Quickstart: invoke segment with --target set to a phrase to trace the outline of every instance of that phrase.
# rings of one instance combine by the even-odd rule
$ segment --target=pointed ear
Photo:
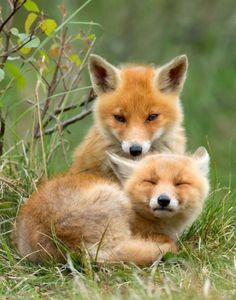
[[[193,155],[193,157],[197,164],[200,170],[203,174],[205,176],[207,176],[209,172],[209,165],[210,159],[209,155],[207,151],[204,147],[199,147],[195,152]]]
[[[89,58],[88,64],[90,76],[94,90],[97,95],[115,90],[119,82],[120,78],[120,71],[114,66],[109,63],[101,57],[97,55],[91,54]]]
[[[126,179],[130,178],[129,177],[132,173],[135,168],[136,164],[136,162],[135,161],[124,158],[122,158],[115,154],[110,152],[106,151],[107,157],[108,155],[109,162],[115,174],[122,184]]]
[[[186,55],[182,55],[175,58],[171,61],[159,69],[157,69],[156,80],[156,84],[159,90],[164,93],[175,93],[179,94],[181,91],[185,81],[188,64],[187,56]]]

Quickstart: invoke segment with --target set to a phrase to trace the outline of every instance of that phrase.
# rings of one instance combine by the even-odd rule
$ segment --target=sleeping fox
[[[177,248],[175,243],[185,228],[195,220],[201,211],[209,189],[208,177],[209,157],[205,148],[201,147],[191,156],[179,154],[156,154],[148,155],[140,161],[131,160],[112,154],[107,154],[107,159],[123,187],[111,179],[85,173],[60,176],[45,183],[23,204],[17,217],[14,230],[15,241],[20,255],[36,262],[42,262],[51,257],[57,261],[65,261],[65,252],[54,239],[54,235],[70,250],[79,252],[83,245],[91,257],[99,262],[132,262],[138,265],[150,265],[169,251],[175,253]]]
[[[75,152],[75,160],[70,171],[74,174],[83,171],[94,172],[106,177],[113,176],[105,151],[110,151],[125,158],[137,159],[151,152],[168,152],[182,154],[185,152],[185,146],[186,142],[184,130],[182,126],[183,116],[181,103],[179,97],[185,81],[188,64],[186,55],[179,56],[174,59],[162,67],[156,68],[150,65],[129,65],[119,68],[112,65],[97,55],[90,55],[89,64],[89,70],[93,88],[98,97],[95,104],[94,113],[94,124],[82,143]]]

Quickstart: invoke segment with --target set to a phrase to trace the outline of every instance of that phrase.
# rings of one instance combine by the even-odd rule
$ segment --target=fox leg
[[[157,234],[159,235],[153,235],[152,237],[152,241],[154,241],[158,244],[169,244],[170,248],[167,252],[171,252],[175,254],[179,251],[178,250],[176,243],[171,239],[167,236],[162,234]]]
[[[136,239],[129,239],[131,240],[126,240],[120,243],[114,250],[112,260],[117,261],[132,262],[138,265],[150,265],[160,258],[168,252],[176,252],[176,245],[175,248],[172,241],[167,241],[163,243],[158,243],[154,240]]]

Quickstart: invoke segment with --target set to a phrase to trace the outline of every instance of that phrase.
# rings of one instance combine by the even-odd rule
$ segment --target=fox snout
[[[139,144],[135,144],[131,146],[129,150],[130,154],[133,156],[138,156],[142,154],[142,146],[138,145]]]
[[[141,156],[139,155],[145,154],[150,150],[151,144],[149,141],[139,142],[140,143],[135,142],[123,141],[121,145],[124,152],[129,154],[134,157],[137,156]]]
[[[160,195],[152,197],[150,201],[150,207],[154,213],[160,211],[173,211],[178,210],[179,203],[177,202],[179,201],[172,197],[171,197],[166,193],[161,193]]]
[[[157,199],[157,202],[160,206],[161,207],[163,208],[168,207],[171,201],[170,197],[169,196],[165,194],[161,194]]]

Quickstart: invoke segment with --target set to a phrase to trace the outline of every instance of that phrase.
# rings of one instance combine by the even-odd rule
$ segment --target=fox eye
[[[153,121],[157,119],[158,115],[159,114],[151,114],[147,117],[146,121]]]
[[[177,182],[176,181],[175,186],[191,185],[190,184],[189,182]]]
[[[143,180],[144,183],[153,184],[151,185],[156,185],[157,183],[157,182],[151,179],[147,179]]]
[[[120,115],[114,115],[114,117],[117,121],[121,123],[125,123],[126,120],[124,116]]]

